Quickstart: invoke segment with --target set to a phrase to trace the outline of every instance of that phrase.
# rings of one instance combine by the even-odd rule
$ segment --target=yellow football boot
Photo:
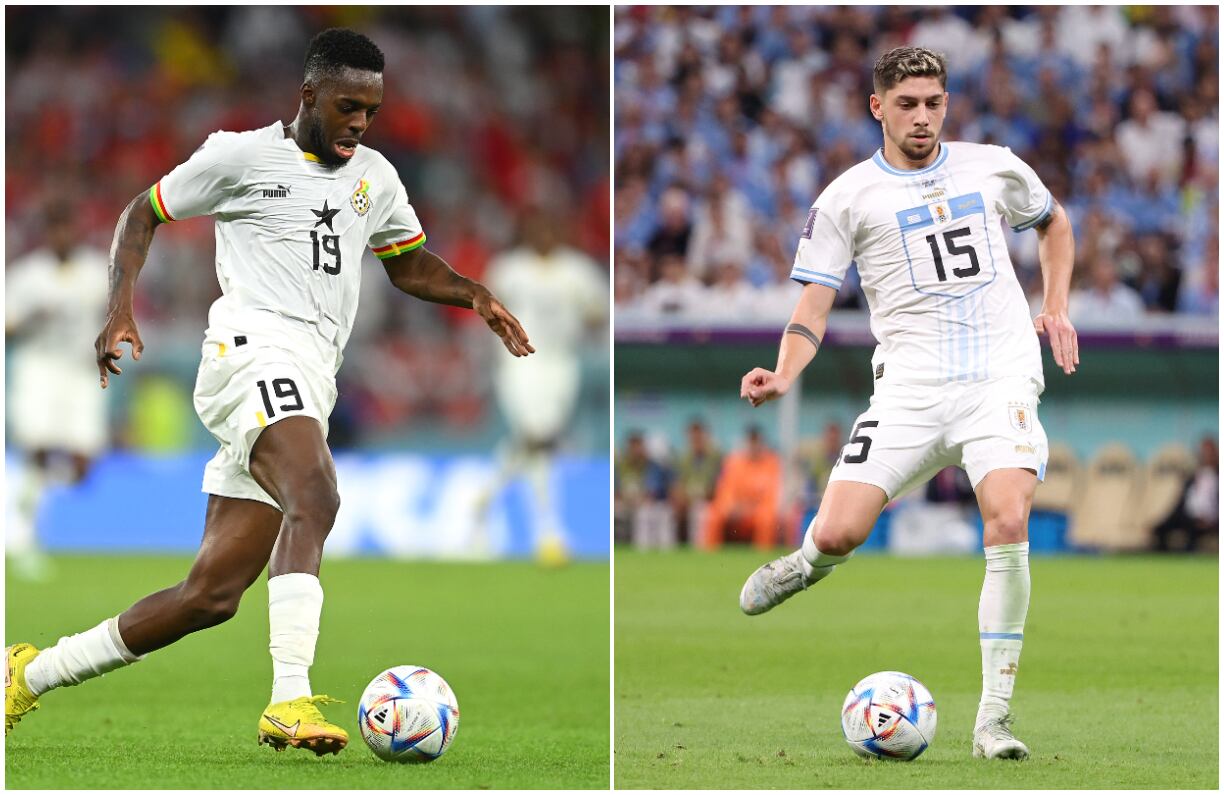
[[[559,536],[550,535],[541,539],[535,551],[537,563],[545,568],[560,568],[566,566],[570,561],[570,556],[566,544]]]
[[[6,648],[5,689],[5,735],[9,733],[24,715],[39,708],[37,697],[28,689],[25,676],[25,668],[39,655],[39,650],[29,643],[19,643]]]
[[[327,721],[320,712],[317,705],[343,702],[324,695],[316,695],[270,704],[264,711],[259,721],[259,743],[270,745],[279,752],[290,746],[309,749],[319,756],[329,753],[338,754],[348,743],[348,735],[345,730]]]

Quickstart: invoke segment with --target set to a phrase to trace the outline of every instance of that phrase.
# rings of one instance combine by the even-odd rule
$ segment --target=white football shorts
[[[829,480],[860,482],[879,486],[892,501],[921,485],[946,466],[960,466],[967,472],[974,489],[990,471],[1006,468],[1032,469],[1043,481],[1048,457],[1048,440],[1038,417],[1039,385],[1029,377],[1008,377],[975,382],[955,382],[941,385],[879,384],[868,409],[856,419],[851,435]]]
[[[194,404],[201,421],[220,444],[220,449],[205,467],[202,491],[221,496],[261,501],[279,509],[279,505],[252,477],[249,470],[251,452],[260,432],[266,427],[288,417],[309,416],[321,424],[326,439],[329,417],[338,396],[333,373],[296,351],[270,345],[256,336],[210,331],[202,348],[202,357],[194,393]]]
[[[8,415],[11,438],[21,448],[27,450],[56,450],[92,457],[101,452],[107,441],[105,394],[100,386],[98,372],[89,349],[79,355],[80,363],[42,356],[29,351],[14,357]]]
[[[574,413],[580,385],[580,363],[577,357],[561,356],[542,356],[538,353],[529,357],[518,359],[499,368],[494,381],[494,387],[498,402],[514,436],[534,442],[553,441],[564,432]]]

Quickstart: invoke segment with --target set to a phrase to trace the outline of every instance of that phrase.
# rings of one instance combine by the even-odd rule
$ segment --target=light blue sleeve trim
[[[819,272],[804,268],[797,265],[792,267],[792,273],[799,273],[805,276],[817,277],[837,282],[839,284],[843,282],[843,278],[830,273]]]
[[[807,284],[811,283],[829,287],[835,290],[839,290],[841,285],[824,280],[820,278],[812,277],[807,277],[803,275],[798,275],[792,272],[791,279],[802,284]]]
[[[980,639],[1018,640],[1023,640],[1023,633],[980,633]]]
[[[1047,200],[1044,209],[1038,216],[1031,220],[1017,226],[1012,227],[1012,232],[1018,232],[1026,230],[1039,224],[1045,220],[1051,214],[1053,202],[1052,193],[1047,192]]]

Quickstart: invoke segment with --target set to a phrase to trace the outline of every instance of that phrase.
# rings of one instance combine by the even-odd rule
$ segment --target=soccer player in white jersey
[[[88,356],[88,347],[105,316],[107,297],[107,257],[102,250],[81,243],[71,207],[57,203],[45,213],[45,245],[11,263],[5,278],[5,334],[13,349],[8,410],[10,438],[26,455],[17,497],[17,517],[5,529],[5,553],[15,575],[37,580],[48,572],[50,563],[38,548],[37,521],[47,482],[56,477],[75,483],[83,479],[107,441],[106,408],[101,391],[95,387],[96,371]],[[64,456],[65,468],[55,465]]]
[[[876,387],[869,408],[858,417],[800,549],[761,567],[746,582],[739,600],[745,613],[761,614],[827,576],[865,541],[886,503],[921,484],[946,465],[963,466],[972,481],[983,518],[986,572],[978,610],[984,686],[973,735],[975,757],[1025,759],[1029,749],[1010,732],[1010,707],[1029,599],[1027,520],[1036,484],[1044,475],[1048,444],[1036,411],[1044,384],[1038,334],[1048,335],[1057,366],[1070,375],[1079,363],[1077,337],[1066,312],[1075,245],[1069,219],[1031,168],[1004,147],[939,141],[948,101],[945,56],[925,49],[904,47],[885,53],[875,64],[870,110],[883,127],[884,148],[835,179],[814,203],[798,245],[792,277],[806,286],[782,338],[775,370],[754,369],[741,380],[741,395],[755,407],[784,394],[817,352],[835,294],[851,261],[856,262],[878,345],[871,362]],[[1002,221],[1016,230],[1037,229],[1044,286],[1043,310],[1032,320],[1003,242]]]
[[[579,394],[581,373],[580,344],[587,330],[602,326],[607,313],[608,277],[589,256],[560,243],[554,230],[556,222],[545,210],[535,209],[527,213],[522,224],[522,244],[492,261],[488,278],[490,286],[531,330],[542,351],[523,362],[498,362],[494,378],[495,394],[511,431],[499,459],[499,469],[491,494],[499,491],[511,477],[524,473],[534,496],[534,542],[538,559],[547,566],[563,563],[569,556],[559,509],[551,483],[555,451],[572,418]]]
[[[119,220],[112,248],[109,313],[95,349],[102,386],[119,373],[120,342],[128,342],[137,361],[144,347],[133,315],[133,289],[157,225],[192,216],[215,215],[218,276],[223,293],[210,310],[195,393],[196,410],[221,447],[205,469],[203,489],[209,496],[202,547],[185,581],[143,599],[121,614],[40,652],[27,642],[6,648],[6,733],[52,688],[75,684],[133,662],[192,633],[233,617],[243,593],[268,566],[270,648],[273,665],[272,696],[258,723],[259,742],[335,754],[347,744],[347,732],[325,719],[317,707],[331,699],[312,693],[307,671],[314,658],[323,594],[318,576],[323,545],[339,506],[333,461],[326,440],[328,418],[336,399],[335,375],[356,314],[362,255],[367,244],[383,263],[394,286],[419,299],[475,309],[515,357],[534,352],[521,326],[485,287],[461,276],[423,246],[425,235],[393,166],[359,141],[382,103],[384,57],[371,40],[353,31],[332,28],[315,36],[307,50],[299,113],[291,126],[278,122],[253,132],[216,132],[183,164],[129,204]]]

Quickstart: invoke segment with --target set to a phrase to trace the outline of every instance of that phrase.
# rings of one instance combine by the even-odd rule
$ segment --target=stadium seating
[[[1088,465],[1081,499],[1073,507],[1068,536],[1069,543],[1075,547],[1114,551],[1143,549],[1147,546],[1147,534],[1140,520],[1139,504],[1142,475],[1134,454],[1123,444],[1116,443],[1104,446]]]
[[[1194,474],[1196,463],[1194,455],[1186,446],[1179,443],[1171,443],[1160,450],[1148,461],[1140,503],[1141,509],[1140,523],[1145,533],[1148,533],[1170,515],[1179,503],[1187,482]]]

